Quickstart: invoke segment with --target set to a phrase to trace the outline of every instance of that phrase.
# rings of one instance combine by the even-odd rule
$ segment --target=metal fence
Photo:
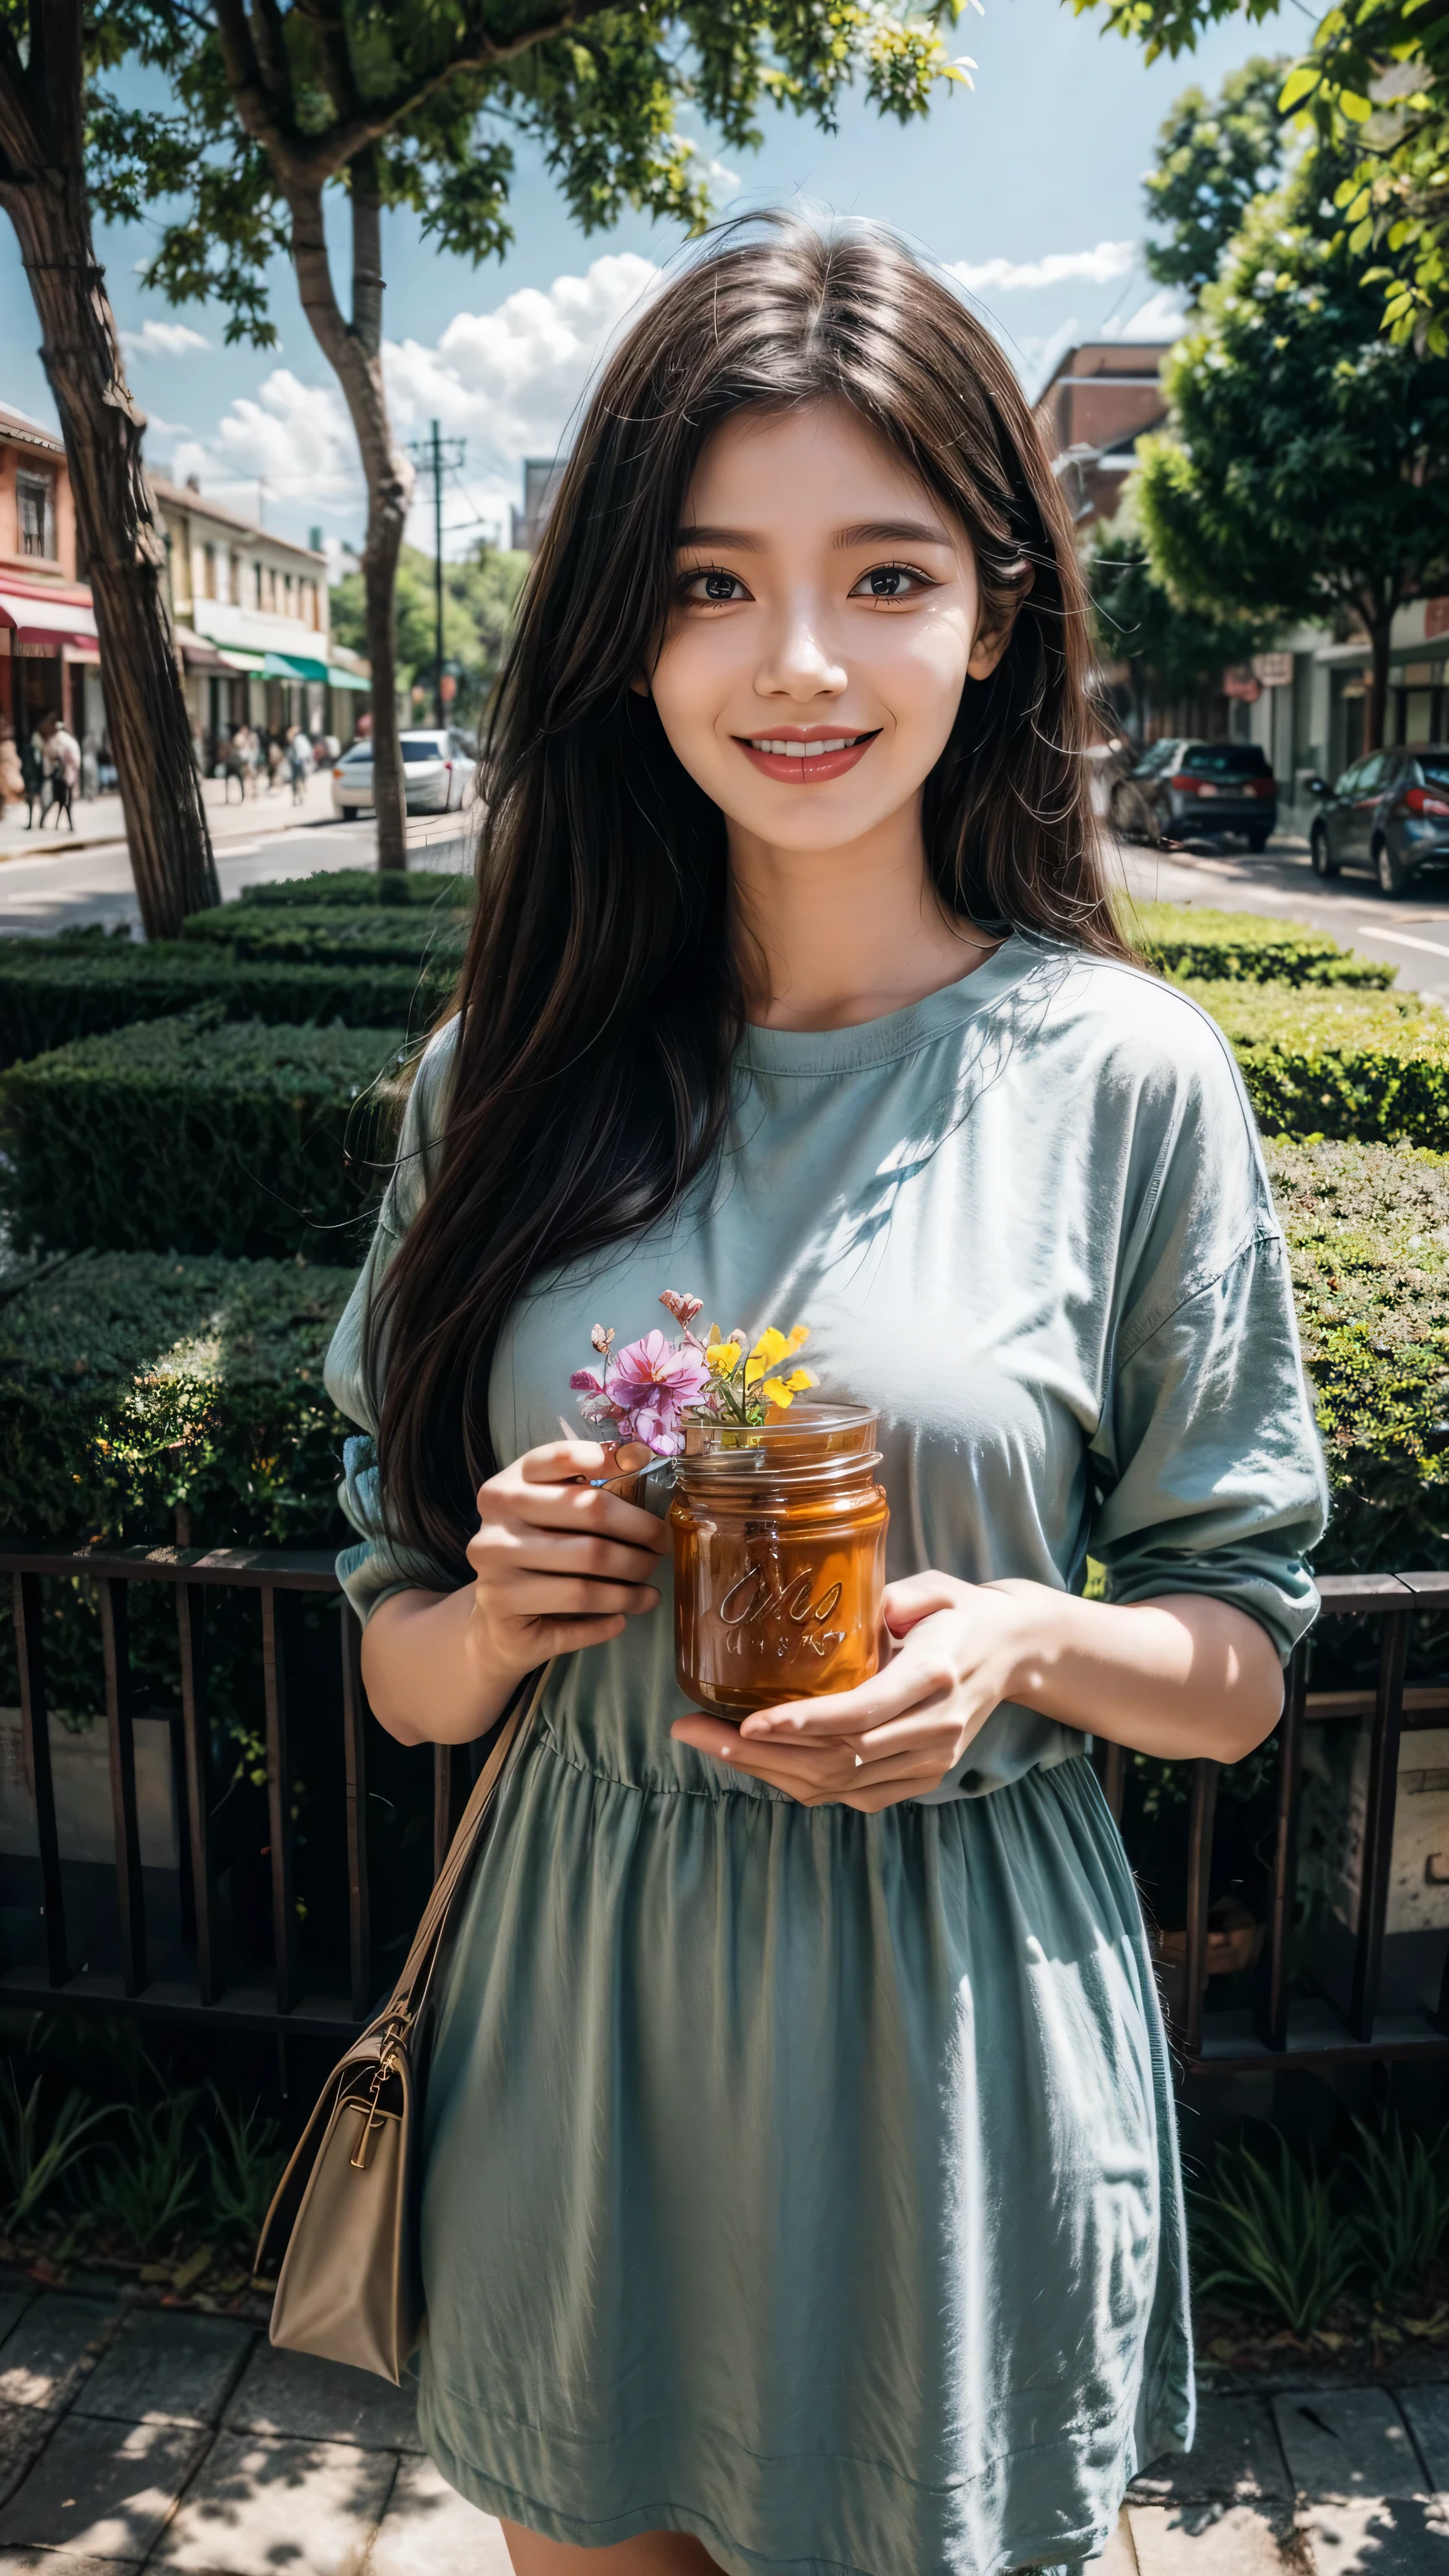
[[[65,1552],[40,1548],[0,1551],[0,1573],[12,1577],[25,1786],[33,1802],[38,1918],[22,1955],[0,1960],[0,2004],[119,2009],[177,2022],[343,2038],[367,2018],[387,1980],[374,1951],[369,1861],[367,1712],[360,1671],[360,1626],[339,1591],[330,1554],[174,1549]],[[1369,1688],[1317,1691],[1310,1686],[1311,1640],[1291,1662],[1278,1732],[1266,1920],[1249,2002],[1208,2009],[1214,1833],[1220,1765],[1195,1761],[1186,1824],[1186,1918],[1180,1966],[1168,1983],[1177,2044],[1189,2071],[1449,2054],[1449,1927],[1434,1948],[1433,1990],[1413,1992],[1384,1974],[1402,1734],[1449,1721],[1449,1686],[1404,1687],[1414,1619],[1449,1606],[1449,1573],[1322,1578],[1324,1620],[1377,1623],[1376,1664]],[[264,1988],[237,1976],[217,1936],[216,1800],[201,1607],[209,1589],[253,1598],[259,1625],[272,1976]],[[99,1957],[78,1958],[67,1925],[68,1866],[61,1848],[43,1642],[43,1585],[83,1577],[96,1588],[102,1648],[115,1895]],[[326,1596],[338,1616],[338,1664],[327,1723],[340,1726],[347,1921],[345,1974],[319,1976],[303,1956],[294,1886],[294,1768],[284,1604],[295,1595]],[[1356,1923],[1344,1931],[1337,1959],[1311,1955],[1299,1915],[1299,1855],[1307,1729],[1319,1722],[1369,1722],[1361,1802]],[[178,1821],[173,1918],[164,1945],[149,1930],[137,1782],[135,1694],[130,1685],[129,1614],[134,1586],[170,1586],[176,1619],[176,1693],[169,1717]],[[439,1868],[480,1750],[437,1747],[408,1756],[414,1793],[431,1799],[432,1868]],[[1103,1742],[1095,1754],[1109,1806],[1122,1818],[1129,1756]]]

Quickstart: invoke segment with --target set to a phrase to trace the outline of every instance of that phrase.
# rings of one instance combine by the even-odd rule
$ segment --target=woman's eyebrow
[[[844,551],[875,544],[900,542],[923,543],[949,547],[953,541],[946,529],[938,524],[922,521],[892,520],[856,524],[838,529],[832,540],[833,549]]]
[[[763,540],[750,532],[716,525],[690,525],[680,528],[675,543],[679,548],[711,546],[746,552],[763,551]]]

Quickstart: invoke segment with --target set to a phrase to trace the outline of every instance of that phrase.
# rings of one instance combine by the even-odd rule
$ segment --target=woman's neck
[[[946,912],[929,877],[918,816],[896,818],[856,843],[824,851],[781,850],[730,827],[731,876],[751,1023],[808,1032],[857,1025],[908,1006],[970,973],[996,945],[965,919]]]

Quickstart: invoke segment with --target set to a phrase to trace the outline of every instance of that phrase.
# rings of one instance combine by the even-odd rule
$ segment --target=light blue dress
[[[1171,2074],[1132,1875],[1077,1734],[1028,1708],[1001,1706],[939,1790],[868,1818],[838,1805],[808,1810],[678,1744],[668,1580],[659,1612],[556,1669],[537,1730],[507,1793],[461,1920],[428,2092],[421,2429],[445,2478],[480,2507],[594,2546],[660,2526],[694,2532],[731,2572],[969,2576],[1080,2561],[1104,2544],[1135,2466],[1192,2438],[1193,2388]],[[808,1323],[823,1391],[881,1407],[891,1576],[927,1568],[1080,1589],[1089,1548],[1120,1602],[1198,1590],[1250,1611],[1286,1653],[1316,1608],[1303,1556],[1321,1531],[1326,1496],[1279,1234],[1242,1085],[1218,1029],[1180,994],[1134,970],[1015,937],[965,980],[883,1020],[819,1035],[750,1031],[738,1062],[735,1137],[721,1167],[653,1234],[540,1283],[511,1317],[491,1382],[492,1435],[501,1461],[551,1437],[595,1320],[632,1339],[661,1321],[660,1289],[694,1292],[721,1326]],[[376,1245],[328,1361],[336,1401],[370,1430],[357,1359],[364,1298],[427,1184],[429,1146],[446,1114],[450,1035],[425,1056]],[[381,1533],[369,1441],[349,1444],[348,1508],[363,1537],[341,1568],[359,1610],[431,1572]]]

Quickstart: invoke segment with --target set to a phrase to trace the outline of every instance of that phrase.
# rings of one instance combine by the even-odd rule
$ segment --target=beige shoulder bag
[[[375,2372],[396,2384],[421,2334],[423,2312],[418,2245],[419,2139],[423,2069],[413,2052],[452,1905],[479,1847],[483,1826],[501,1778],[533,1717],[550,1667],[546,1666],[521,1685],[474,1787],[389,2003],[333,2069],[270,2206],[256,2254],[257,2271],[284,2245],[270,2328],[271,2343]]]

